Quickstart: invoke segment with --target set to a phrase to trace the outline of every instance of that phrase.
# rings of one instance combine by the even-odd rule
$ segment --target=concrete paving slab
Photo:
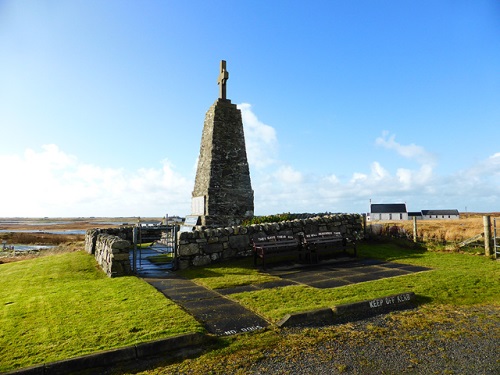
[[[288,277],[295,282],[301,283],[303,284],[307,284],[307,285],[312,282],[328,280],[332,278],[331,277],[323,275],[324,274],[313,274],[303,275],[297,274],[299,275],[293,275],[292,277]]]
[[[320,289],[325,289],[339,287],[351,284],[352,283],[348,281],[343,279],[339,279],[335,278],[336,279],[325,280],[323,281],[313,282],[307,285]]]
[[[380,265],[384,267],[385,268],[402,268],[400,267],[405,266],[404,264],[388,262],[386,262]]]
[[[347,276],[351,276],[356,275],[361,273],[359,272],[357,272],[356,269],[343,270],[337,269],[333,269],[335,270],[331,270],[331,277],[336,278],[341,278]]]
[[[240,286],[218,290],[210,290],[187,279],[182,278],[174,273],[166,274],[162,277],[144,279],[175,302],[179,304],[205,326],[208,332],[218,335],[229,335],[257,330],[267,327],[269,324],[266,320],[235,302],[224,297],[223,295],[303,284],[320,289],[333,288],[355,283],[375,280],[417,272],[429,270],[428,268],[376,260],[357,259],[348,261],[344,259],[340,261],[336,260],[323,261],[319,264],[309,265],[299,264],[291,262],[268,270],[268,274],[279,276],[280,280],[265,283]]]
[[[248,292],[261,290],[254,285],[242,285],[244,286],[239,286],[228,288],[221,289],[217,289],[217,292],[223,295],[227,295],[245,292]]]
[[[410,272],[404,270],[396,269],[385,269],[385,270],[375,272],[372,274],[379,277],[377,278],[383,279],[381,278],[386,278],[404,275],[410,274]]]
[[[402,265],[401,269],[415,273],[416,272],[429,271],[433,269],[425,267],[420,266],[406,265]]]
[[[208,332],[218,335],[230,335],[245,332],[255,331],[267,327],[269,324],[266,320],[235,302],[228,299],[216,292],[196,284],[192,281],[180,278],[171,278],[167,279],[144,279],[149,283],[169,298],[181,306],[205,326]]]
[[[202,299],[187,301],[182,301],[182,306],[189,310],[212,310],[222,308],[231,308],[236,303],[221,296],[217,296],[219,297],[208,299]],[[241,305],[236,305],[239,306]]]
[[[202,289],[194,288],[188,291],[188,288],[182,288],[184,289],[168,290],[162,291],[165,295],[171,299],[176,302],[189,301],[193,300],[206,299],[218,297],[219,295],[218,293],[211,291],[207,289]]]
[[[259,284],[255,284],[255,286],[259,289],[269,289],[273,288],[282,287],[293,285],[296,285],[296,283],[292,281],[288,280],[282,280],[271,281],[269,282]]]
[[[387,263],[385,261],[377,259],[361,259],[357,261],[359,262],[358,263],[365,265],[375,265]]]
[[[229,288],[219,289],[215,290],[219,293],[223,295],[227,295],[245,292],[258,291],[258,290],[269,289],[288,286],[293,285],[297,285],[297,283],[293,281],[289,280],[281,279],[283,280],[278,280],[264,283],[239,286]]]
[[[255,331],[263,329],[268,326],[268,323],[264,320],[256,315],[252,316],[249,315],[245,316],[237,316],[230,319],[226,319],[214,320],[207,322],[207,330],[211,333],[221,336],[233,335],[235,334]]]
[[[386,270],[388,270],[389,269],[378,266],[366,266],[364,267],[360,267],[356,269],[356,274],[363,275],[370,274]]]
[[[381,279],[377,275],[368,273],[368,274],[357,275],[353,276],[345,277],[343,279],[352,283],[356,283],[370,281]]]
[[[145,282],[146,281],[152,285],[154,285],[157,289],[170,288],[177,288],[188,287],[193,285],[193,282],[189,280],[181,279],[183,278],[174,278],[170,277],[172,278],[159,278],[161,279],[149,278],[145,279]]]

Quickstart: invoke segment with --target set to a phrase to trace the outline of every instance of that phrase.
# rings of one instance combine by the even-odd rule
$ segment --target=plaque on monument
[[[182,232],[190,232],[194,230],[194,229],[197,225],[201,225],[201,220],[200,216],[194,215],[187,215],[184,222],[180,227],[179,231]]]
[[[192,199],[191,206],[191,211],[192,215],[205,215],[205,197],[203,196],[199,196],[197,197],[193,197]]]
[[[190,226],[194,226],[199,225],[199,216],[193,215],[189,215],[185,217],[184,225]]]

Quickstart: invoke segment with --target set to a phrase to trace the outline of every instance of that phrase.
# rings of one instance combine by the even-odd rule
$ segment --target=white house
[[[389,220],[393,221],[397,221],[408,220],[408,212],[405,203],[394,203],[390,204],[370,204],[370,213],[367,214],[367,221]]]
[[[445,220],[459,219],[460,217],[458,210],[454,209],[446,209],[444,210],[422,210],[422,218],[427,220],[428,219],[447,219]]]

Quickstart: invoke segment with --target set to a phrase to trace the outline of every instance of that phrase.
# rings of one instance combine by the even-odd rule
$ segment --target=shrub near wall
[[[251,239],[271,235],[287,235],[310,234],[322,232],[340,232],[349,238],[357,238],[362,232],[362,216],[357,214],[337,214],[298,220],[287,221],[276,223],[260,224],[212,229],[196,230],[192,232],[182,232],[178,234],[178,265],[181,270],[193,266],[201,266],[222,260],[252,255]]]

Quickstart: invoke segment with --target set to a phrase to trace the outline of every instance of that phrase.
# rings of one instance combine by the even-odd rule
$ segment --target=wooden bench
[[[306,234],[303,239],[303,244],[307,251],[308,256],[315,259],[313,260],[318,263],[320,254],[327,253],[331,253],[341,251],[347,254],[347,247],[348,241],[353,247],[354,256],[358,255],[355,242],[348,239],[339,232],[322,232],[315,234]]]
[[[252,240],[254,255],[254,265],[257,265],[257,259],[259,256],[262,260],[262,264],[264,271],[266,268],[266,260],[270,257],[290,255],[301,255],[302,245],[300,240],[293,236],[287,235],[277,235],[275,236],[269,236],[257,238]]]

